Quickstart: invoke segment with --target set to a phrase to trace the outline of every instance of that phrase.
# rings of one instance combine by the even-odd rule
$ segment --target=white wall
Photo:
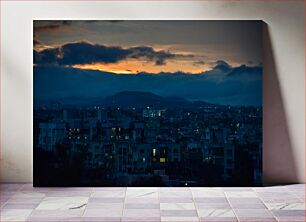
[[[268,26],[265,32],[264,80],[264,181],[268,183],[305,182],[305,51],[304,2],[289,1],[210,1],[151,1],[141,2],[115,1],[111,2],[105,1],[65,1],[47,2],[31,1],[1,1],[1,178],[3,182],[32,182],[32,177],[32,41],[32,19],[181,19],[261,19],[266,22]]]

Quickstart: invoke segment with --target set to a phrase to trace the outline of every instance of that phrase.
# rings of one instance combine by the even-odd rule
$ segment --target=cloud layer
[[[83,64],[106,63],[104,64],[112,63],[116,63],[122,60],[131,59],[137,59],[145,61],[150,61],[155,63],[155,65],[165,65],[167,60],[177,58],[187,57],[188,58],[192,57],[192,55],[186,55],[176,54],[164,51],[163,50],[159,51],[154,50],[152,47],[144,46],[125,48],[113,46],[107,46],[99,44],[92,44],[88,42],[78,42],[74,43],[68,43],[58,47],[47,49],[40,51],[34,51],[34,63],[40,65],[47,64],[68,66],[75,65]]]

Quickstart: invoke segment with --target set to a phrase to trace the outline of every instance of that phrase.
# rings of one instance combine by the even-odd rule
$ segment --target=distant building
[[[55,145],[59,142],[65,138],[66,130],[65,124],[61,123],[40,123],[39,126],[39,132],[40,130],[39,137],[39,146],[48,151],[54,151]]]
[[[144,118],[152,118],[161,117],[164,111],[164,110],[157,109],[153,109],[149,107],[145,108],[147,109],[143,109],[143,113],[142,114]]]

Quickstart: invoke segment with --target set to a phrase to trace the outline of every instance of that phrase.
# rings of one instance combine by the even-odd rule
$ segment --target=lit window
[[[160,158],[160,163],[165,163],[166,162],[166,158]]]
[[[153,156],[156,156],[156,149],[154,147],[153,152]]]
[[[145,157],[143,157],[143,162],[145,162]]]

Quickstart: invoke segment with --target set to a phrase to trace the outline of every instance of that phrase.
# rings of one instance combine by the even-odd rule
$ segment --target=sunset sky
[[[33,37],[34,73],[34,103],[46,103],[52,101],[60,101],[64,103],[87,101],[93,98],[107,97],[123,91],[131,91],[150,92],[161,96],[172,97],[180,97],[191,101],[200,100],[213,103],[237,105],[251,105],[262,106],[262,21],[58,21],[34,21]]]
[[[200,73],[208,70],[215,66],[215,61],[222,60],[233,66],[243,64],[254,66],[261,64],[261,35],[258,35],[262,24],[255,21],[152,21],[57,21],[52,21],[34,21],[34,50],[46,59],[37,60],[36,63],[50,63],[83,69],[91,69],[122,74],[131,74],[141,72],[153,73],[182,71],[188,73]],[[65,59],[69,56],[82,57],[83,61],[58,62],[51,60],[52,56]],[[116,59],[109,61],[104,58],[107,53],[108,57],[112,56]],[[70,48],[63,50],[68,43]]]

